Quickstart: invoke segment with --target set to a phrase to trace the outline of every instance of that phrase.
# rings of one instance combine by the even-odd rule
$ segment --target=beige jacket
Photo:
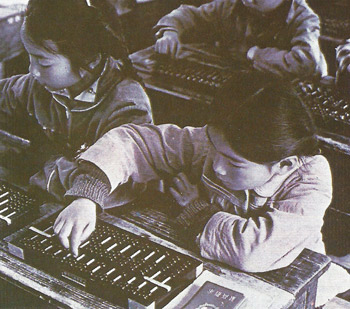
[[[288,0],[273,12],[269,14],[263,15],[244,6],[240,0],[214,0],[198,7],[183,5],[162,18],[156,26],[157,37],[161,37],[165,30],[177,31],[181,42],[212,42],[217,41],[222,45],[230,48],[236,53],[248,54],[255,68],[259,70],[273,73],[285,78],[322,76],[327,75],[327,64],[319,46],[320,22],[318,17],[307,4],[305,0]]]

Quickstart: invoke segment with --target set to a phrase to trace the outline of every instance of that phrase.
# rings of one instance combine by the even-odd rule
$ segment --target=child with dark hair
[[[65,248],[71,248],[74,255],[78,255],[78,247],[94,231],[96,216],[96,207],[104,209],[119,206],[121,194],[156,180],[165,179],[172,182],[171,193],[183,209],[174,221],[192,247],[197,244],[200,254],[205,258],[222,262],[244,271],[253,272],[263,272],[287,266],[306,248],[325,254],[321,231],[323,217],[332,197],[332,181],[329,165],[325,157],[319,154],[313,122],[307,110],[295,94],[283,85],[266,86],[236,101],[238,84],[228,86],[219,98],[210,125],[200,128],[187,127],[182,129],[174,125],[127,125],[111,130],[81,156],[78,162],[78,169],[70,173],[68,196],[77,198],[59,214],[53,228]],[[345,276],[346,271],[333,266],[338,276]],[[326,279],[326,289],[331,290],[334,296],[339,290],[334,293]],[[347,289],[349,285],[345,279],[341,286]],[[323,297],[330,296],[322,290]]]
[[[260,71],[273,73],[285,78],[312,77],[327,75],[327,66],[319,45],[320,27],[319,18],[312,10],[304,0],[214,0],[198,7],[187,5],[183,5],[160,19],[155,28],[157,31],[155,49],[158,53],[167,54],[177,57],[183,43],[216,43],[223,47],[231,49],[233,54],[238,55],[249,61],[254,68]]]
[[[130,122],[138,124],[152,122],[152,118],[150,102],[131,65],[122,42],[108,30],[100,11],[83,0],[30,0],[26,11],[25,18],[21,31],[21,37],[30,59],[29,74],[14,76],[0,81],[0,128],[30,140],[36,163],[24,162],[30,173],[41,170],[30,179],[32,184],[40,187],[59,197],[62,192],[51,186],[51,180],[57,177],[57,161],[64,168],[63,162],[68,158],[72,158],[80,151],[87,148],[106,132],[113,128]]]

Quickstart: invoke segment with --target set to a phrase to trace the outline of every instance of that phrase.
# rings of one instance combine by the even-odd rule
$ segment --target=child
[[[247,272],[261,272],[287,266],[306,248],[319,252],[325,252],[321,231],[324,215],[332,196],[332,185],[330,169],[326,158],[319,154],[313,123],[309,113],[295,95],[282,85],[268,86],[257,91],[234,108],[232,104],[237,104],[237,85],[229,85],[223,92],[215,106],[219,108],[208,126],[200,128],[187,127],[183,129],[171,124],[158,126],[146,125],[141,126],[127,125],[111,130],[80,156],[78,169],[70,173],[68,196],[77,198],[59,214],[54,225],[54,230],[66,248],[71,248],[73,254],[78,255],[78,247],[94,229],[96,217],[96,205],[104,210],[118,205],[118,196],[142,184],[161,179],[174,179],[171,193],[184,209],[175,220],[187,239],[198,246],[201,255],[208,259],[219,261]],[[345,276],[346,271],[335,267],[337,276]],[[344,289],[350,288],[348,282],[338,279]],[[326,277],[326,291],[333,284]],[[330,296],[322,290],[323,296]]]
[[[182,43],[197,42],[212,42],[217,41],[222,46],[231,48],[233,53],[238,54],[249,60],[254,68],[261,71],[270,72],[286,78],[321,76],[327,75],[327,66],[319,45],[320,25],[318,16],[310,9],[305,0],[214,0],[198,7],[183,5],[161,19],[156,26],[157,34],[155,49],[158,53],[171,54],[174,58],[178,55]]]
[[[338,64],[338,66],[336,74],[336,81],[337,87],[343,95],[343,96],[349,100],[350,100],[350,39],[343,44],[337,47],[336,52],[336,57]]]
[[[169,179],[175,177],[171,191],[180,204],[184,207],[184,211],[178,218],[188,233],[201,234],[199,240],[202,254],[247,271],[263,271],[288,265],[306,246],[320,252],[324,250],[321,235],[322,218],[331,200],[332,191],[331,176],[327,160],[319,154],[313,124],[309,115],[298,99],[281,87],[266,87],[250,96],[239,108],[233,108],[232,98],[237,97],[236,85],[226,88],[216,104],[219,108],[208,126],[200,128],[189,127],[181,129],[174,125],[152,126],[124,126],[110,131],[80,157],[83,177],[75,177],[73,187],[67,194],[89,197],[103,208],[114,206],[114,197],[104,198],[105,193],[122,185],[126,186],[149,182],[158,179]],[[89,171],[97,173],[100,187],[89,187]],[[215,234],[225,231],[235,237],[222,239]],[[192,209],[194,221],[184,217],[187,209]],[[260,260],[260,253],[271,251],[269,258]],[[190,187],[188,178],[196,186],[185,192],[184,187]],[[215,251],[208,243],[216,239]],[[79,221],[72,216],[68,216],[67,221]],[[228,253],[221,249],[225,246],[230,248]],[[60,216],[69,211],[71,204]],[[196,208],[201,216],[197,217]]]
[[[57,161],[64,170],[65,157],[72,158],[80,151],[92,144],[101,136],[112,128],[131,122],[139,124],[152,122],[151,108],[149,100],[143,88],[137,79],[121,42],[107,30],[97,9],[88,5],[84,0],[29,0],[25,20],[21,30],[21,37],[30,59],[29,74],[10,77],[0,81],[0,129],[4,129],[30,140],[36,164],[24,162],[30,173],[42,169],[31,178],[31,183],[42,188],[59,197],[61,193],[51,186],[51,182],[57,175]]]

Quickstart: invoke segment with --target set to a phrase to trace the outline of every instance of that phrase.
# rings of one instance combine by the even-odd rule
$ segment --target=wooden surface
[[[22,261],[1,250],[0,251],[0,276],[15,283],[17,285],[22,286],[29,290],[34,294],[46,300],[46,301],[55,303],[66,306],[70,308],[120,308],[112,304],[83,291],[61,280],[55,278],[41,271],[26,264]]]
[[[329,263],[329,259],[322,255],[305,250],[298,259],[295,260],[291,266],[279,270],[257,275],[247,274],[225,266],[207,260],[203,260],[204,268],[221,277],[233,282],[235,286],[239,286],[242,291],[246,289],[246,294],[251,297],[250,301],[252,306],[258,294],[265,300],[269,308],[290,308],[297,298],[299,293],[314,279],[325,271]],[[2,250],[0,250],[0,277],[1,277],[20,286],[51,303],[70,308],[118,308],[118,307],[104,300],[87,293],[80,289],[59,279],[53,277],[41,271],[10,255],[7,248],[6,243],[2,242]],[[100,216],[102,220],[139,235],[150,239],[155,242],[183,253],[194,257],[199,258],[196,254],[180,247],[153,234],[133,224],[105,213]],[[48,211],[44,217],[48,216],[63,206],[55,205],[47,205],[43,207],[42,212]],[[6,242],[12,239],[24,231],[22,230],[6,238]],[[253,308],[249,306],[245,308]]]
[[[315,277],[318,278],[322,274],[328,269],[328,265],[330,258],[324,255],[319,254],[307,249],[306,248],[290,266],[273,271],[257,274],[252,275],[257,278],[270,283],[277,287],[296,295],[302,290],[306,282],[312,281]]]

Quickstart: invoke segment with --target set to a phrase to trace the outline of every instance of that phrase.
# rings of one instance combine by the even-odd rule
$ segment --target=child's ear
[[[286,173],[295,168],[298,164],[299,160],[297,156],[291,156],[286,158],[285,158],[274,165],[275,172],[281,175],[282,175]]]

